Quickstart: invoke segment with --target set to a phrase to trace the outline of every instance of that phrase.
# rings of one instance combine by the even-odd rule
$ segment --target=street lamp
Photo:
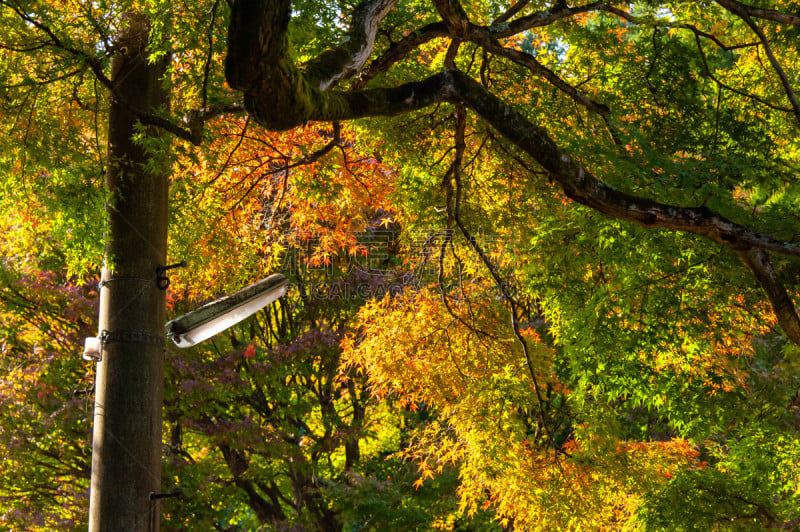
[[[163,318],[163,305],[157,317],[140,311],[147,306],[139,302],[149,295],[151,301],[164,296],[160,293],[169,283],[163,272],[174,266],[158,267],[155,280],[126,276],[114,278],[111,272],[103,272],[109,278],[101,285],[99,335],[85,340],[84,358],[98,362],[93,436],[89,531],[94,532],[105,530],[158,530],[158,500],[178,493],[160,493],[161,428],[162,418],[164,334],[160,329]],[[180,347],[192,346],[238,323],[285,294],[288,289],[288,281],[282,274],[273,274],[267,278],[205,305],[165,324],[166,337],[170,338]],[[138,325],[141,315],[145,315],[147,323]],[[112,293],[117,284],[125,289]],[[146,282],[146,291],[136,283]]]
[[[250,316],[273,301],[286,294],[288,287],[288,280],[282,274],[274,274],[232,294],[216,300],[167,323],[165,327],[167,337],[172,339],[177,346],[183,348],[189,347],[205,340],[230,327]]]
[[[286,294],[288,287],[288,279],[281,274],[273,274],[230,295],[220,298],[169,322],[165,325],[166,335],[179,347],[184,348],[192,346],[209,338],[245,319],[272,302]],[[100,361],[107,334],[104,330],[98,337],[86,338],[83,359]]]

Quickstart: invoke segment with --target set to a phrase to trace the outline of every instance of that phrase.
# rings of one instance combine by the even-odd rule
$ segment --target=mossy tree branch
[[[706,208],[670,205],[618,190],[599,179],[560,148],[544,128],[533,123],[463,72],[451,69],[419,81],[394,87],[347,92],[321,90],[318,84],[310,82],[289,57],[286,33],[289,17],[289,0],[237,0],[233,5],[226,70],[230,86],[244,93],[246,108],[256,122],[269,129],[284,130],[312,121],[340,121],[358,118],[397,115],[414,111],[436,103],[449,102],[466,105],[546,170],[569,198],[610,217],[643,225],[701,235],[739,253],[767,293],[784,332],[800,346],[800,321],[788,295],[772,269],[766,252],[796,257],[800,257],[800,247],[742,226]],[[471,29],[463,11],[455,0],[442,0],[436,3],[448,30],[468,35]]]

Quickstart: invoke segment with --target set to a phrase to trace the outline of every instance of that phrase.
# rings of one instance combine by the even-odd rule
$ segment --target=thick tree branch
[[[448,29],[450,36],[460,40],[464,38],[469,27],[471,25],[469,21],[466,13],[458,0],[434,0],[434,4],[438,12]]]
[[[785,255],[800,257],[800,247],[773,238],[741,226],[703,207],[685,207],[668,205],[620,191],[603,182],[577,163],[552,140],[544,129],[531,123],[525,118],[463,73],[456,71],[449,71],[451,98],[463,101],[509,140],[528,154],[550,173],[570,198],[614,218],[630,221],[649,227],[658,227],[702,235],[732,249],[743,249],[756,248]]]
[[[750,269],[763,288],[771,304],[780,325],[786,335],[796,343],[800,344],[800,322],[794,304],[778,278],[772,266],[766,253],[760,249],[750,249],[738,251],[742,260]]]
[[[800,247],[752,230],[731,221],[705,207],[690,207],[669,205],[618,190],[597,178],[563,151],[542,127],[533,124],[470,77],[457,70],[449,70],[420,81],[391,88],[374,89],[348,93],[322,91],[308,83],[289,57],[276,55],[274,50],[263,49],[265,43],[276,44],[286,52],[284,23],[282,37],[273,34],[289,15],[275,11],[281,5],[288,11],[288,0],[240,0],[234,4],[227,61],[230,86],[245,93],[245,107],[259,124],[274,130],[293,128],[310,120],[325,121],[344,120],[372,116],[390,116],[417,110],[432,104],[447,101],[466,105],[532,158],[558,182],[568,197],[605,215],[649,227],[657,227],[701,235],[739,253],[770,252],[800,258]],[[765,270],[768,261],[763,260],[756,276],[766,290],[788,334],[800,345],[800,330],[786,313],[795,309],[786,304],[788,297],[779,282]],[[451,0],[441,0],[442,9],[448,16],[461,17]],[[450,20],[450,26],[462,24],[457,20]],[[240,33],[237,23],[247,26]],[[261,59],[255,63],[249,62],[253,57]]]
[[[800,16],[792,15],[779,12],[775,10],[759,8],[742,3],[735,0],[716,0],[718,4],[732,12],[736,12],[745,13],[750,16],[790,25],[796,26],[800,26]]]
[[[501,133],[543,166],[562,187],[567,196],[608,216],[637,223],[649,227],[659,227],[702,235],[738,252],[765,290],[783,330],[791,340],[800,345],[800,323],[794,305],[771,267],[765,251],[800,257],[800,247],[755,232],[726,219],[704,207],[700,208],[672,206],[641,198],[617,190],[596,178],[560,149],[542,128],[532,124],[500,100],[483,89],[477,82],[460,72],[452,72],[452,85],[456,96],[479,114]]]

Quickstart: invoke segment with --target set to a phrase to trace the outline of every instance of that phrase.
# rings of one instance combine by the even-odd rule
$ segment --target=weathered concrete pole
[[[149,113],[167,105],[168,97],[162,85],[168,59],[151,64],[147,60],[148,26],[145,17],[132,15],[125,20],[130,24],[117,39],[117,52],[112,63],[112,79],[115,90],[111,97],[108,133],[108,160],[106,183],[111,195],[108,207],[108,244],[106,252],[106,267],[102,273],[99,330],[103,345],[102,360],[97,364],[89,531],[154,531],[159,529],[158,500],[151,496],[160,492],[160,479],[165,307],[165,293],[157,286],[156,267],[165,264],[166,255],[169,171],[165,143],[159,148],[151,145],[160,133],[147,128],[143,142],[135,141],[137,119],[133,110]]]

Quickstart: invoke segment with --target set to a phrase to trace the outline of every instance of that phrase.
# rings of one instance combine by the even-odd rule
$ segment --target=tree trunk
[[[152,63],[147,62],[148,25],[143,16],[130,16],[127,20],[130,24],[118,40],[118,53],[112,64],[113,91],[109,116],[107,186],[111,195],[107,211],[109,232],[105,268],[102,275],[99,330],[103,344],[102,358],[97,367],[89,531],[155,531],[159,525],[157,502],[150,494],[160,492],[161,433],[163,382],[165,295],[157,286],[156,267],[166,262],[168,164],[164,146],[146,146],[132,139],[137,131],[134,111],[149,113],[167,105],[167,94],[162,85],[168,58]],[[158,133],[147,127],[144,136],[145,144],[151,144]]]

